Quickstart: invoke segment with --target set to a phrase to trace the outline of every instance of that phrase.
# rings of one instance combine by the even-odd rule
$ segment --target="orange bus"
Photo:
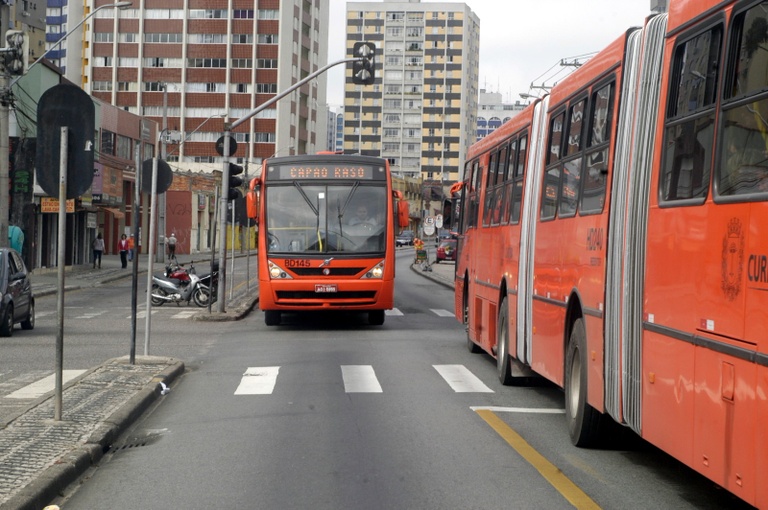
[[[455,299],[456,317],[465,324],[470,351],[484,350],[496,358],[499,377],[503,384],[522,384],[534,373],[563,387],[569,435],[577,447],[598,443],[608,421],[619,423],[754,506],[768,509],[768,447],[768,166],[768,1],[670,0],[668,14],[649,17],[641,28],[632,28],[551,90],[549,94],[469,149],[463,182],[455,188],[461,204]]]
[[[258,223],[258,250],[259,306],[264,312],[266,325],[278,325],[284,312],[328,310],[366,311],[370,325],[383,325],[386,310],[393,308],[395,268],[395,205],[389,166],[387,160],[365,156],[329,154],[319,154],[276,158],[265,161],[261,177],[251,180],[248,196],[248,215]]]

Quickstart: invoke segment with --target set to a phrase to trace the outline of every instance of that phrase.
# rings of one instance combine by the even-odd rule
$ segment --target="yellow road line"
[[[539,471],[541,475],[577,509],[600,509],[600,507],[559,469],[539,453],[516,432],[500,419],[496,414],[489,410],[476,410],[477,414],[482,418],[513,448],[530,464]]]

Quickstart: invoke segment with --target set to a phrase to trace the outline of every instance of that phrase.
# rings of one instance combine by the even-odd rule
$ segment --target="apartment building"
[[[515,103],[504,101],[501,93],[486,91],[486,89],[480,89],[476,140],[479,140],[490,134],[502,125],[527,107],[529,104],[516,99]]]
[[[158,122],[162,130],[163,153],[175,171],[213,171],[221,168],[221,157],[216,151],[216,140],[221,136],[226,121],[234,122],[327,63],[327,44],[328,4],[326,0],[135,0],[130,9],[100,9],[86,25],[82,41],[67,39],[53,57],[65,70],[66,77],[98,99]],[[274,154],[308,153],[324,149],[326,142],[326,80],[322,75],[262,111],[233,131],[238,150],[232,158],[241,164],[249,162],[256,170],[261,160]],[[83,6],[62,3],[62,13],[72,9],[76,19],[83,19],[74,10]],[[93,9],[106,4],[108,0],[97,0]],[[59,30],[54,23],[48,30]],[[58,19],[67,21],[63,13]]]
[[[351,66],[347,69],[345,83],[344,152],[387,157],[395,174],[446,184],[460,179],[463,160],[469,146],[475,141],[477,124],[479,49],[479,20],[465,3],[396,1],[371,2],[351,2],[347,4],[347,56],[351,57],[353,44],[358,41],[374,42],[377,47],[376,82],[368,87],[352,83]]]

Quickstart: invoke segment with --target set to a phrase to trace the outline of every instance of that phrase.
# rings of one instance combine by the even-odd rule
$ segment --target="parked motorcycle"
[[[198,306],[203,307],[207,306],[209,292],[208,287],[196,273],[193,263],[191,261],[188,269],[186,270],[184,279],[153,275],[152,280],[152,290],[151,301],[154,306],[161,306],[167,302],[175,302],[177,305],[185,301],[188,306],[191,300]],[[165,274],[174,274],[174,272],[168,270],[168,266]],[[210,278],[211,275],[206,275],[205,278]]]
[[[218,262],[214,262],[213,267],[213,272],[205,275],[201,277],[198,287],[193,296],[193,299],[198,306],[204,307],[208,306],[208,300],[212,299],[211,303],[215,303],[217,299],[218,284],[219,266]]]

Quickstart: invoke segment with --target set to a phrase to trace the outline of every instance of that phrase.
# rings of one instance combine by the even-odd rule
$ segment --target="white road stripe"
[[[84,312],[83,315],[76,317],[76,319],[91,319],[99,316],[107,312],[107,310],[99,310],[101,311]]]
[[[431,309],[432,312],[441,317],[452,317],[456,316],[452,312],[442,309]]]
[[[136,315],[137,320],[138,319],[142,318],[146,318],[146,310],[142,310],[144,311],[138,311]],[[156,310],[152,310],[152,315],[153,315],[159,312]],[[127,319],[131,319],[132,317],[133,316],[128,316]]]
[[[520,413],[543,414],[565,414],[565,409],[527,408],[501,407],[493,406],[470,406],[471,411],[486,410],[504,413]]]
[[[462,365],[432,365],[456,393],[474,392],[493,393],[494,391],[488,387],[478,378]]]
[[[243,375],[239,385],[234,394],[237,395],[251,395],[255,394],[262,395],[271,394],[274,389],[280,366],[274,367],[249,367]]]
[[[35,313],[35,317],[36,319],[44,317],[51,315],[53,315],[58,312],[52,311],[36,311]]]
[[[197,310],[187,310],[175,314],[175,315],[171,316],[171,319],[188,319],[194,315],[199,311]]]
[[[382,393],[382,389],[377,379],[373,368],[369,365],[347,365],[341,367],[344,384],[346,393]]]
[[[403,312],[396,308],[391,309],[393,310],[385,310],[385,315],[390,316],[404,316]]]
[[[46,393],[55,389],[55,381],[56,373],[51,375],[17,390],[5,396],[5,398],[20,399],[32,399],[40,397]],[[63,370],[62,375],[63,384],[70,381],[85,372],[85,370]]]

